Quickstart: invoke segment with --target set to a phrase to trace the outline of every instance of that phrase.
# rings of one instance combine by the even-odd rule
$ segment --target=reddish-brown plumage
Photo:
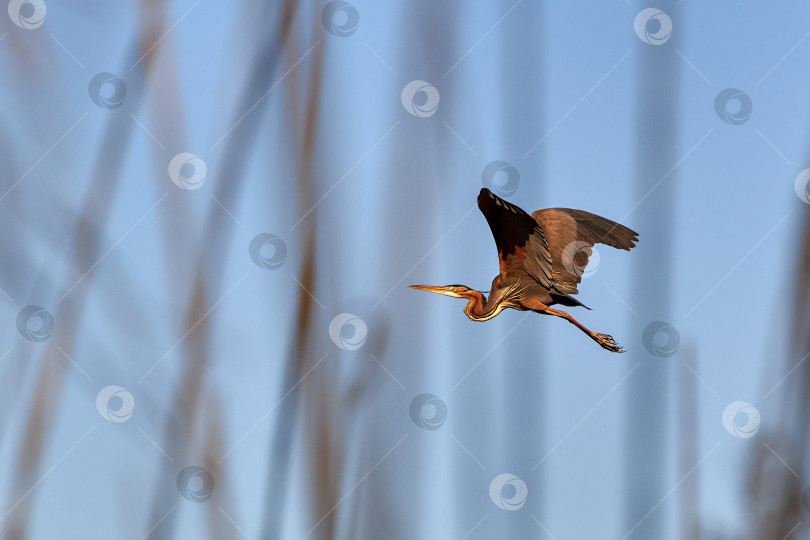
[[[541,226],[547,240],[553,263],[552,278],[557,289],[567,294],[578,294],[577,286],[581,280],[582,272],[588,264],[593,245],[598,243],[624,250],[629,250],[635,246],[638,236],[635,232],[628,228],[607,219],[584,211],[564,208],[551,208],[533,212],[531,216]],[[571,250],[573,257],[565,257],[565,248],[577,242],[581,243],[580,249]]]
[[[590,331],[566,312],[551,308],[555,304],[586,307],[570,295],[576,294],[594,245],[598,243],[624,250],[632,250],[638,239],[637,233],[624,226],[602,217],[581,210],[557,208],[539,210],[530,215],[518,207],[498,197],[487,189],[482,189],[478,197],[478,206],[488,222],[498,249],[500,273],[493,281],[489,299],[465,286],[411,286],[414,288],[469,299],[465,312],[470,319],[478,321],[488,320],[506,308],[529,310],[566,319],[587,334],[604,348],[613,352],[623,352],[611,336]]]

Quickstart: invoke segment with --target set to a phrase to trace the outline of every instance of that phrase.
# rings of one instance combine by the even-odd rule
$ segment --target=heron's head
[[[469,298],[472,293],[480,294],[466,286],[462,285],[433,286],[425,285],[412,285],[410,288],[442,294],[447,296],[459,298]]]

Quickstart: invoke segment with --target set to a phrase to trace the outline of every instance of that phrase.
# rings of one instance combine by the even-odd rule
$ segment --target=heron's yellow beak
[[[414,289],[437,293],[458,298],[463,297],[452,289],[456,288],[453,286],[439,286],[417,285],[408,286]]]

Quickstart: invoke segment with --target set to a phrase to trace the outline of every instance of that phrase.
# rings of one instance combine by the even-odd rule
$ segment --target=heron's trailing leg
[[[593,332],[579,322],[568,313],[564,311],[548,307],[540,312],[547,314],[563,318],[575,325],[577,327],[589,336],[603,348],[612,352],[625,352],[615,341],[610,335]]]

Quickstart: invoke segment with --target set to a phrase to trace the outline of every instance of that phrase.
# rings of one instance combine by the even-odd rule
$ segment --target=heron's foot
[[[598,333],[594,333],[593,336],[595,341],[603,348],[607,350],[613,352],[618,353],[627,352],[623,349],[617,344],[612,336],[605,334]]]

